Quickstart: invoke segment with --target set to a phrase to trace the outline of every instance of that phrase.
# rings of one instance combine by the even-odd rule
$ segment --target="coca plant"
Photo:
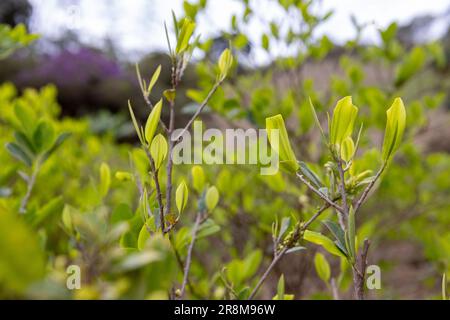
[[[329,160],[324,167],[325,172],[321,175],[316,173],[304,162],[298,161],[290,145],[283,117],[278,115],[266,119],[266,129],[270,138],[270,131],[275,129],[279,130],[279,146],[275,147],[279,151],[280,165],[289,175],[294,175],[314,194],[322,200],[323,204],[308,220],[304,221],[293,215],[291,223],[289,218],[282,221],[281,225],[274,224],[273,229],[274,255],[273,260],[258,282],[249,297],[254,298],[258,290],[265,280],[271,270],[284,255],[295,250],[306,249],[300,245],[305,240],[321,246],[331,254],[343,259],[352,268],[355,296],[358,300],[364,298],[365,277],[370,243],[370,239],[357,239],[357,221],[359,210],[384,171],[401,143],[406,121],[406,111],[401,99],[397,97],[386,113],[387,117],[380,167],[376,174],[369,170],[355,170],[353,163],[356,159],[359,143],[363,129],[362,123],[356,135],[354,131],[358,109],[352,102],[352,98],[348,96],[338,101],[330,119],[328,115],[328,131],[323,130],[311,101],[310,100],[311,111],[318,126],[325,146],[329,154]],[[336,213],[337,221],[331,220],[322,220],[323,225],[328,229],[329,236],[309,229],[310,225],[314,223],[328,208]],[[315,259],[315,266],[320,278],[328,283],[330,279],[330,268],[324,256],[318,253]],[[338,299],[338,290],[334,282],[329,282],[333,295]],[[318,176],[325,176],[328,180],[322,181]]]

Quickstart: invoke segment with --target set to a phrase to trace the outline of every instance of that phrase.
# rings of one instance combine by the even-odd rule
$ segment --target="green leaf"
[[[176,90],[174,89],[166,89],[168,90],[164,90],[163,94],[167,101],[171,103],[175,101],[176,95]]]
[[[62,212],[64,207],[64,202],[62,196],[58,196],[50,201],[37,211],[34,217],[33,222],[33,226],[38,226],[40,225],[52,216],[63,213]]]
[[[42,159],[44,161],[61,146],[64,142],[66,140],[71,136],[71,133],[67,132],[63,132],[57,137],[52,147],[43,154]]]
[[[220,231],[221,227],[217,224],[211,219],[207,219],[200,227],[197,234],[197,239],[201,239],[202,238],[207,237]]]
[[[358,111],[358,108],[354,105],[353,105],[351,96],[347,96],[338,101],[333,113],[331,125],[330,139],[330,143],[337,148],[340,147],[343,140],[352,135],[354,125]]]
[[[33,145],[29,138],[24,134],[22,132],[16,131],[15,133],[14,131],[14,136],[17,143],[21,148],[24,151],[32,158],[35,154],[36,150]]]
[[[14,296],[13,292],[20,296],[33,282],[41,280],[45,274],[45,256],[35,232],[28,227],[18,215],[8,210],[0,204],[0,281],[2,288]]]
[[[111,176],[110,169],[107,163],[103,162],[100,167],[100,181],[99,186],[100,196],[105,197],[108,193],[111,181]]]
[[[154,161],[156,170],[159,170],[168,153],[168,145],[163,135],[159,134],[153,139],[153,140],[151,144],[150,151],[152,157]]]
[[[229,50],[228,48],[224,50],[219,58],[218,64],[219,68],[219,78],[222,80],[227,76],[232,66],[233,62],[233,58],[230,48]]]
[[[145,247],[147,241],[150,237],[150,235],[146,224],[144,223],[139,233],[137,245],[139,250],[143,250]]]
[[[49,121],[45,120],[41,120],[38,124],[35,131],[34,130],[33,139],[34,145],[37,151],[40,152],[44,151],[48,149],[53,145],[55,137],[55,132],[53,126]]]
[[[116,224],[116,223],[125,221],[133,218],[133,214],[132,210],[129,205],[125,203],[120,203],[113,211],[110,220],[111,224]]]
[[[278,153],[280,159],[280,163],[281,167],[289,172],[294,173],[299,169],[299,165],[290,144],[288,136],[283,117],[279,114],[272,117],[266,118],[266,129],[269,141],[274,152]],[[278,139],[275,138],[278,136]]]
[[[313,115],[314,120],[319,129],[320,129],[321,135],[324,141],[327,141],[327,139],[322,127],[319,120],[313,104],[311,98],[309,98],[309,103],[311,112]]]
[[[324,185],[321,181],[319,177],[309,168],[305,162],[300,161],[299,163],[301,172],[318,188],[322,188]]]
[[[26,152],[17,144],[12,142],[13,143],[7,143],[5,146],[12,156],[18,160],[21,161],[31,168],[32,164],[32,160]]]
[[[348,242],[347,251],[352,259],[356,259],[356,241],[355,236],[356,238],[355,221],[355,213],[352,206],[351,206],[349,211],[348,222]]]
[[[203,170],[201,166],[200,166],[197,165],[192,167],[191,171],[193,187],[199,194],[203,191],[205,183],[205,175]]]
[[[178,54],[182,53],[187,49],[189,45],[189,41],[194,31],[195,27],[195,22],[188,18],[184,18],[182,24],[177,41],[176,53]]]
[[[158,66],[154,73],[153,74],[148,87],[147,89],[147,93],[150,94],[160,75],[161,71],[161,65],[158,65]]]
[[[262,261],[262,251],[260,250],[255,250],[246,257],[243,262],[243,268],[241,271],[243,274],[245,279],[247,279],[251,277],[257,272],[260,265]]]
[[[425,64],[426,59],[426,55],[424,50],[420,47],[415,47],[404,59],[402,63],[400,64],[396,70],[395,85],[398,87],[402,85],[407,81],[415,74],[422,69]]]
[[[315,254],[314,261],[316,271],[320,279],[322,279],[327,284],[329,280],[331,275],[331,271],[330,266],[324,255],[319,252]]]
[[[329,230],[332,233],[336,240],[337,244],[340,249],[346,253],[345,234],[341,227],[336,223],[334,221],[328,220],[321,221]]]
[[[145,145],[144,140],[141,133],[143,131],[139,128],[141,128],[138,124],[132,108],[131,103],[129,100],[128,103],[129,110],[132,120],[135,130],[142,145]]]
[[[385,162],[389,160],[389,159],[398,148],[401,142],[403,135],[405,127],[406,117],[406,113],[405,108],[403,102],[401,98],[396,98],[393,103],[391,107],[386,111],[387,119],[385,132],[382,150],[382,157]]]
[[[158,125],[160,118],[162,106],[162,100],[160,100],[154,107],[149,116],[146,123],[145,128],[145,140],[147,141],[148,145],[150,145],[152,141]]]
[[[340,150],[341,154],[341,158],[345,161],[348,162],[353,158],[355,150],[355,146],[352,138],[350,136],[346,138],[342,142]]]
[[[181,214],[185,208],[187,204],[188,198],[188,188],[185,182],[186,181],[182,181],[177,188],[176,193],[176,205],[179,212]]]
[[[23,130],[27,135],[31,137],[31,136],[34,131],[36,120],[36,116],[32,109],[29,107],[24,106],[22,103],[17,103],[14,107],[14,111],[16,118],[21,126]]]
[[[336,245],[332,240],[325,236],[320,233],[311,231],[307,229],[304,233],[304,240],[320,245],[326,250],[332,254],[342,257],[346,257],[344,254]]]
[[[211,212],[217,205],[219,201],[219,192],[218,190],[214,185],[207,190],[205,197],[206,206],[209,212]]]
[[[284,276],[282,273],[281,275],[278,282],[277,287],[277,296],[278,300],[284,300],[285,290],[285,283]]]

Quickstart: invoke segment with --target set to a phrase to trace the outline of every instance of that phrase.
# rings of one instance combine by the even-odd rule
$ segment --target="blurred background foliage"
[[[0,9],[0,132],[0,298],[165,298],[174,283],[181,282],[182,272],[176,262],[185,259],[196,204],[192,196],[173,239],[182,257],[175,256],[167,239],[154,235],[143,248],[138,242],[143,225],[138,189],[133,181],[113,178],[116,171],[136,171],[138,181],[151,185],[145,154],[138,148],[126,105],[129,98],[139,118],[145,119],[149,112],[141,97],[132,62],[118,59],[114,47],[93,48],[82,44],[75,34],[68,34],[52,45],[58,49],[51,53],[41,51],[35,36],[24,32],[33,8],[27,1],[1,1]],[[382,267],[382,289],[369,291],[369,298],[439,298],[442,273],[450,274],[450,163],[449,88],[450,30],[438,41],[417,43],[415,35],[432,23],[434,17],[419,17],[407,25],[392,24],[379,31],[379,44],[361,43],[361,34],[367,26],[354,18],[355,37],[342,45],[335,44],[325,35],[317,37],[315,31],[331,17],[332,12],[316,12],[316,1],[280,0],[276,4],[287,13],[284,23],[253,15],[255,2],[242,0],[244,10],[230,19],[231,30],[209,39],[202,36],[196,52],[203,58],[193,60],[187,69],[177,96],[177,104],[187,117],[207,93],[215,79],[213,69],[220,52],[230,44],[238,61],[230,78],[214,96],[202,118],[208,128],[263,128],[266,117],[279,113],[286,119],[292,145],[298,157],[316,169],[327,161],[308,104],[310,97],[321,115],[325,115],[341,96],[351,95],[360,112],[366,134],[361,144],[363,152],[354,164],[358,168],[378,168],[381,144],[386,111],[394,97],[402,96],[407,109],[407,122],[404,142],[367,206],[362,209],[358,239],[368,236],[373,240],[370,262]],[[220,202],[203,236],[196,244],[190,282],[189,298],[244,298],[246,290],[254,285],[259,271],[270,262],[272,251],[271,231],[274,220],[295,215],[307,219],[319,203],[304,187],[282,175],[261,176],[256,166],[205,166],[206,181],[220,189]],[[70,136],[41,166],[25,215],[19,215],[20,202],[27,189],[27,167],[11,156],[3,146],[13,140],[18,129],[15,109],[19,105],[33,113],[35,118],[49,122],[56,133],[70,132]],[[297,298],[331,298],[329,291],[314,271],[314,256],[319,248],[305,244],[309,250],[292,253],[279,264],[260,293],[261,298],[271,298],[276,294],[278,280],[283,273],[287,292]],[[159,63],[163,71],[151,97],[155,103],[170,84],[170,60],[165,54],[156,52],[143,57],[138,64],[147,79]],[[255,66],[250,63],[252,52],[257,47],[272,55],[271,46],[282,43],[288,48],[286,55],[273,56],[269,65]],[[340,279],[340,289],[350,298],[350,273],[340,267],[340,261],[323,252],[331,264],[331,273]],[[66,268],[73,263],[82,267],[82,289],[71,291],[66,288]],[[264,19],[263,24],[269,27],[259,43],[251,43],[244,29],[255,19]],[[207,1],[184,1],[184,14],[194,20],[208,5]],[[191,166],[181,165],[175,169],[176,180],[185,178],[192,191]],[[109,183],[99,172],[101,163],[107,163],[111,169]],[[180,128],[188,119],[181,116],[175,120]],[[321,225],[316,222],[313,227],[320,232]]]

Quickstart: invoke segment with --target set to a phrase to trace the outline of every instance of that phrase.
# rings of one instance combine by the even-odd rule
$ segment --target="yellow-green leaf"
[[[160,118],[162,106],[162,100],[160,100],[154,107],[149,116],[146,123],[145,128],[145,139],[149,145],[150,145],[152,141],[158,125]]]
[[[349,162],[353,157],[355,150],[355,146],[352,138],[350,136],[346,138],[342,142],[340,151],[341,153],[341,157],[344,161]]]
[[[106,196],[109,190],[111,180],[110,169],[110,168],[107,163],[103,162],[100,167],[100,181],[99,190],[102,197]]]
[[[131,173],[123,171],[119,171],[115,173],[115,178],[120,181],[128,181],[133,180],[133,175]]]
[[[176,53],[178,54],[182,53],[188,48],[189,42],[190,39],[194,31],[195,27],[195,22],[188,18],[184,18],[180,32],[178,37],[178,41],[176,49]]]
[[[340,147],[342,142],[348,137],[352,135],[354,125],[358,111],[358,109],[352,102],[352,96],[347,96],[338,101],[333,113],[331,125],[330,140],[331,144],[336,147]]]
[[[152,90],[158,79],[161,72],[161,65],[159,65],[153,74],[148,87],[147,89],[147,93],[150,94]]]
[[[151,144],[150,151],[152,157],[154,161],[156,170],[158,170],[167,156],[168,149],[168,145],[166,140],[162,134],[158,134],[153,140]]]
[[[290,144],[288,136],[283,117],[279,114],[272,117],[266,118],[266,129],[269,141],[274,152],[278,152],[281,167],[289,172],[295,172],[299,169],[299,165]],[[278,136],[278,139],[275,138]]]
[[[201,166],[195,165],[197,166],[192,167],[191,171],[193,186],[195,190],[199,193],[201,193],[203,190],[205,183],[205,175],[203,170]]]
[[[132,108],[131,103],[132,102],[128,101],[128,104],[130,115],[132,119],[133,124],[136,132],[141,143],[142,144],[144,144],[144,140],[142,135],[141,132],[142,132],[141,128],[138,124]]]
[[[219,76],[220,79],[224,79],[228,74],[232,66],[233,62],[233,57],[230,49],[226,48],[222,53],[220,57],[218,62],[219,70],[220,73]]]
[[[403,102],[401,98],[396,98],[393,103],[391,107],[386,111],[387,119],[384,140],[382,150],[382,157],[384,161],[388,160],[398,148],[401,142],[405,127],[406,117],[406,113],[405,108]]]
[[[331,275],[331,271],[330,266],[328,262],[323,254],[319,252],[315,254],[314,261],[316,271],[320,279],[322,279],[327,284],[329,280]]]
[[[218,190],[214,185],[207,190],[205,197],[206,206],[209,211],[211,211],[216,207],[219,200],[219,192]]]
[[[176,205],[179,212],[181,214],[185,208],[187,204],[188,198],[188,188],[184,180],[179,185],[176,191]]]
[[[304,239],[307,241],[320,245],[326,250],[332,254],[342,257],[346,258],[346,257],[342,252],[335,244],[332,240],[320,233],[308,230],[307,229],[304,233]]]

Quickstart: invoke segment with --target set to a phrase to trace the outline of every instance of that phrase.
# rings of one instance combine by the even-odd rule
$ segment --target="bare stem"
[[[358,210],[367,197],[370,191],[373,187],[383,172],[386,167],[387,163],[388,162],[384,162],[382,166],[373,179],[367,186],[363,192],[361,196],[357,202],[354,209],[355,215]]]
[[[164,206],[162,200],[162,194],[159,181],[158,173],[159,173],[155,166],[153,158],[149,152],[147,147],[143,147],[149,160],[152,174],[155,185],[157,200],[160,212],[160,218],[161,232],[164,233],[165,231],[165,223]]]
[[[342,208],[337,204],[331,200],[326,196],[309,183],[303,176],[302,174],[298,173],[297,172],[297,177],[312,191],[315,193],[323,200],[338,211],[339,212],[344,213],[344,209]]]
[[[209,101],[218,88],[221,84],[223,80],[218,80],[220,81],[217,81],[209,92],[207,96],[199,106],[194,114],[190,119],[178,136],[173,140],[175,141],[179,141],[180,139],[189,128],[202,111]]]
[[[274,256],[274,258],[264,273],[259,280],[257,284],[251,293],[248,299],[251,300],[253,299],[262,285],[263,284],[270,273],[275,266],[281,259],[289,248],[288,247],[284,247],[283,249]]]
[[[332,295],[334,300],[340,300],[339,294],[339,290],[338,290],[335,278],[332,278],[330,283]]]
[[[199,228],[200,225],[202,221],[202,216],[201,212],[198,212],[196,218],[194,226],[192,232],[191,237],[191,241],[189,246],[185,263],[184,270],[183,280],[180,292],[179,298],[182,298],[185,292],[186,286],[188,282],[188,277],[190,269],[192,257],[192,253],[197,235]]]
[[[364,292],[365,276],[367,264],[367,258],[370,242],[368,239],[365,239],[361,253],[358,258],[357,261],[353,267],[353,277],[355,294],[355,298],[359,300],[364,300]]]
[[[26,212],[26,208],[29,200],[36,181],[36,178],[40,168],[40,165],[39,160],[35,165],[31,175],[27,182],[27,189],[26,193],[22,199],[19,211],[20,214],[25,214]]]

